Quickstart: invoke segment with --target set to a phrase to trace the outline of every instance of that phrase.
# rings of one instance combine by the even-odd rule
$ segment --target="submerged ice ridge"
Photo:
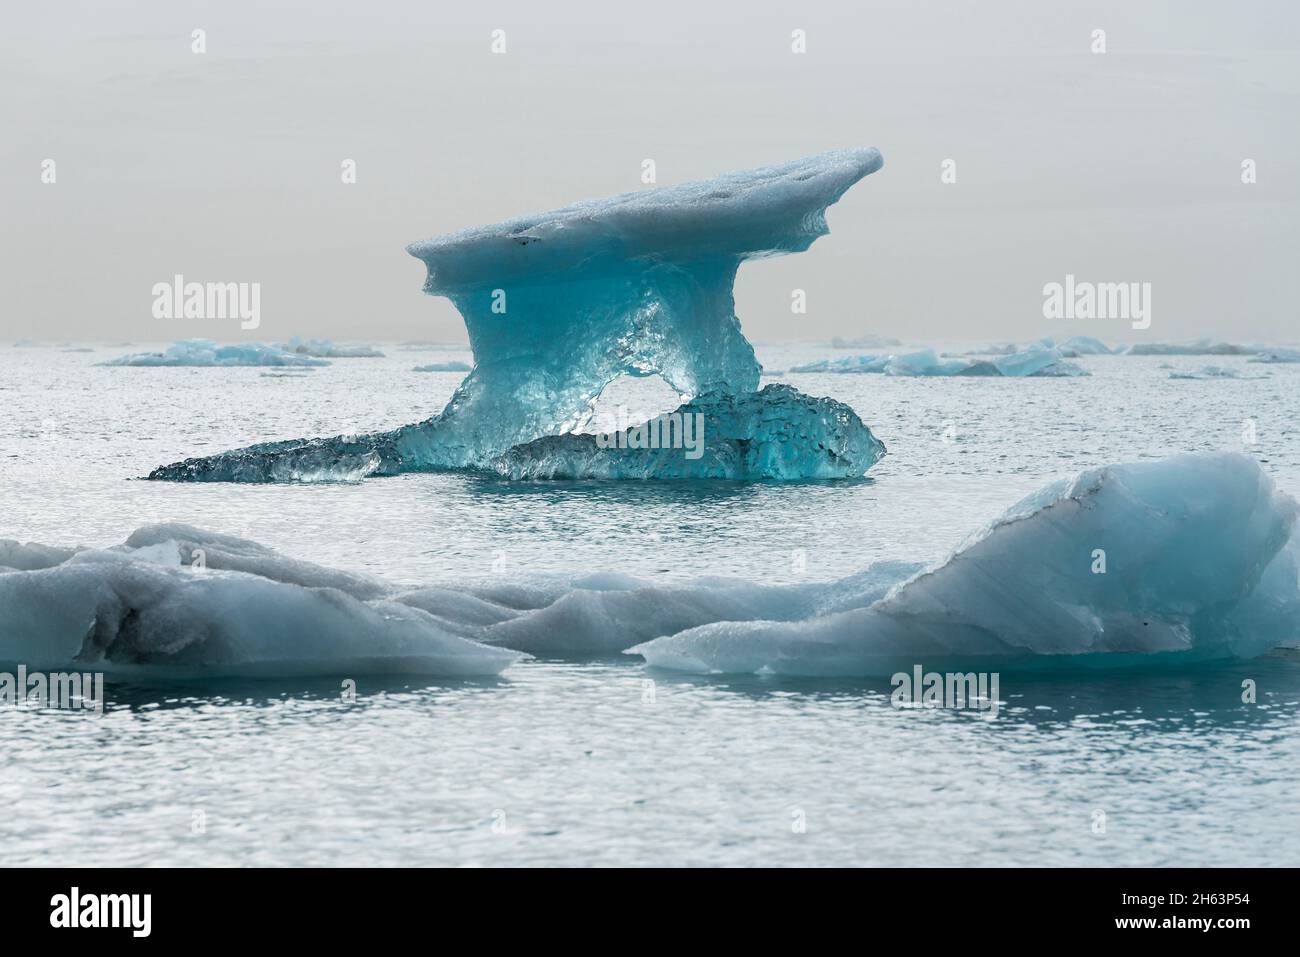
[[[494,459],[514,446],[569,431],[587,415],[605,386],[621,375],[659,375],[683,396],[753,393],[759,386],[760,366],[734,312],[733,283],[742,261],[804,250],[827,231],[825,212],[850,186],[883,165],[877,149],[837,150],[789,163],[720,176],[710,180],[596,200],[412,244],[407,250],[427,265],[426,292],[451,298],[466,322],[475,364],[442,412],[422,422],[375,435],[274,442],[158,468],[150,478],[209,481],[281,481],[326,476],[336,469],[353,474],[366,461],[371,475],[455,468],[490,468]]]

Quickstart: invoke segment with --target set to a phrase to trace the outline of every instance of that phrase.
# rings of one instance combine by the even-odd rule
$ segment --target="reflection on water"
[[[632,659],[529,663],[491,681],[360,680],[350,704],[337,681],[240,681],[167,685],[112,684],[106,714],[0,713],[0,797],[13,812],[0,819],[9,864],[49,862],[64,854],[94,864],[869,864],[1293,865],[1300,861],[1300,838],[1288,807],[1300,783],[1300,747],[1293,732],[1300,712],[1300,664],[1292,654],[1178,673],[1083,676],[1003,676],[998,718],[967,712],[893,708],[889,683],[653,674]],[[1242,680],[1257,683],[1258,704],[1241,703]]]

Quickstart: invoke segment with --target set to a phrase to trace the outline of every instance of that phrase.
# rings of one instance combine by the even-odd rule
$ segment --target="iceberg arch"
[[[296,481],[462,468],[491,469],[494,458],[519,444],[569,431],[588,414],[604,386],[619,376],[659,374],[683,396],[738,395],[757,391],[761,368],[735,314],[733,287],[739,265],[746,260],[802,251],[828,231],[824,213],[849,187],[883,165],[878,149],[837,150],[788,163],[720,176],[710,180],[625,194],[413,243],[407,250],[427,265],[426,293],[448,297],[464,317],[476,363],[442,412],[427,420],[384,433],[268,443],[157,468],[149,478],[197,481]],[[869,429],[855,416],[834,419],[827,445],[871,447]],[[845,475],[861,475],[875,460],[846,462]],[[809,422],[824,420],[807,396]]]

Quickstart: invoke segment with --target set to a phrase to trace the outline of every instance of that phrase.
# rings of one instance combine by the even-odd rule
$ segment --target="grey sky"
[[[641,160],[654,158],[661,186],[844,146],[877,145],[886,163],[830,210],[831,233],[805,254],[743,266],[737,288],[738,313],[752,340],[814,339],[874,332],[909,338],[1020,339],[1061,331],[1042,317],[1042,286],[1073,272],[1080,280],[1152,282],[1152,340],[1215,336],[1284,340],[1300,339],[1294,284],[1300,221],[1300,4],[1286,0],[1230,5],[1212,2],[851,2],[459,3],[411,2],[197,3],[149,0],[130,3],[11,4],[0,40],[0,270],[5,292],[0,337],[54,339],[282,338],[295,334],[343,339],[462,338],[462,323],[449,303],[420,294],[424,266],[402,250],[410,240],[638,187]],[[151,286],[179,272],[196,281],[260,281],[262,329],[241,334],[237,323],[153,319]],[[1111,340],[1137,338],[1124,321],[1093,320],[1072,326]],[[808,315],[790,314],[790,291],[807,290]],[[340,183],[342,159],[357,160],[358,184]],[[190,53],[192,29],[207,30],[207,54]],[[1258,183],[1241,184],[1242,159],[1258,162]],[[491,30],[506,30],[507,54],[490,53]],[[39,182],[43,159],[57,161],[57,184]],[[807,30],[807,54],[791,53],[790,32]],[[1091,31],[1105,29],[1108,53],[1090,53]],[[957,183],[940,183],[940,162],[956,160]]]

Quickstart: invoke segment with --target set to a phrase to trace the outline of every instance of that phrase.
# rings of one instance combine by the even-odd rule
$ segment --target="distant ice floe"
[[[1041,338],[1023,346],[1012,343],[1003,343],[959,354],[963,356],[1009,356],[1014,354],[1056,349],[1064,358],[1075,358],[1080,356],[1109,355],[1115,352],[1099,339],[1089,336],[1070,336],[1058,344],[1051,336]]]
[[[1068,377],[1089,375],[1088,370],[1066,360],[1057,348],[1031,346],[1024,351],[982,359],[942,358],[931,348],[904,354],[850,356],[824,360],[793,367],[790,371],[796,373],[881,373],[894,376],[983,376],[998,377],[1061,376]]]
[[[1250,355],[1267,349],[1268,346],[1239,344],[1207,339],[1201,339],[1191,343],[1137,343],[1129,345],[1122,350],[1123,354],[1134,356],[1147,356],[1240,355]]]
[[[1207,365],[1196,371],[1174,371],[1169,374],[1169,379],[1184,380],[1237,379],[1252,379],[1265,378],[1265,376],[1244,375],[1239,371],[1232,368]]]
[[[1278,347],[1262,350],[1248,361],[1255,363],[1295,363],[1300,362],[1300,350]]]
[[[1057,347],[1066,358],[1095,355],[1109,355],[1113,353],[1112,349],[1099,339],[1089,336],[1072,336],[1062,341]]]
[[[461,361],[449,361],[447,362],[433,363],[414,367],[412,371],[419,372],[469,372],[472,368],[471,364]]]
[[[108,549],[60,549],[0,540],[0,661],[25,664],[33,670],[96,670],[118,675],[299,677],[321,675],[404,674],[464,676],[495,675],[525,655],[473,642],[445,631],[428,612],[386,598],[388,587],[372,579],[289,558],[251,541],[173,524],[142,527],[123,545]]]
[[[286,343],[277,343],[273,345],[284,352],[320,358],[382,358],[386,354],[372,346],[361,344],[337,344],[327,339],[304,339],[294,336]]]
[[[152,352],[129,354],[99,364],[103,366],[174,367],[288,366],[311,367],[327,366],[330,362],[311,356],[287,352],[277,346],[270,346],[260,343],[245,343],[219,346],[214,341],[203,339],[189,339],[175,342],[163,352]]]

